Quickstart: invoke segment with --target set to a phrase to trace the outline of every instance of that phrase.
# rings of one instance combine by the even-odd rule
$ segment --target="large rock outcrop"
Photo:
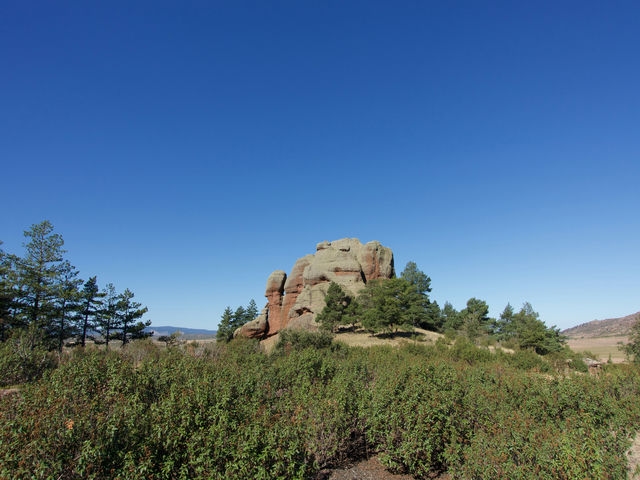
[[[363,245],[357,238],[347,238],[335,241],[319,243],[316,247],[316,253],[307,255],[297,260],[288,277],[283,270],[276,270],[268,277],[265,294],[268,304],[259,317],[239,329],[235,334],[253,338],[261,338],[274,335],[284,328],[301,328],[313,330],[318,328],[315,318],[325,306],[324,299],[330,282],[337,282],[346,292],[356,296],[369,280],[383,278],[392,278],[395,274],[392,250],[375,241],[369,242]]]

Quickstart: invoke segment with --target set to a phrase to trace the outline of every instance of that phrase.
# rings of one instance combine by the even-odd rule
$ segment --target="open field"
[[[612,336],[608,337],[588,338],[575,338],[569,339],[567,343],[571,349],[577,352],[582,352],[587,351],[597,356],[599,360],[607,361],[610,357],[613,363],[621,363],[626,361],[625,354],[618,349],[618,342],[626,343],[628,340],[628,336]]]
[[[438,333],[417,328],[412,332],[398,332],[392,335],[387,336],[379,334],[375,336],[362,330],[351,332],[346,332],[340,333],[335,336],[336,340],[344,343],[350,346],[368,347],[376,345],[387,345],[398,346],[408,343],[433,344],[439,338],[444,336]]]

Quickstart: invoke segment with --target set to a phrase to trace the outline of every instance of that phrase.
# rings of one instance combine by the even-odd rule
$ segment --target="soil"
[[[394,474],[388,471],[379,461],[376,456],[369,459],[361,461],[351,466],[340,469],[324,470],[317,475],[317,480],[414,480],[413,476],[405,474]],[[434,477],[434,480],[448,480],[451,478],[445,474],[438,477]]]
[[[627,452],[628,463],[629,479],[632,480],[640,480],[640,434],[637,434],[630,448]]]
[[[4,389],[0,389],[0,398],[14,394],[16,394],[20,391],[16,388],[6,388]]]

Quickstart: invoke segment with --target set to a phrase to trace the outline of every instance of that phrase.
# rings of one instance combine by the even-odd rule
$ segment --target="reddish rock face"
[[[281,270],[276,270],[268,277],[265,293],[267,299],[268,317],[267,315],[268,326],[267,335],[271,334],[271,330],[274,329],[278,331],[285,326],[283,320],[287,316],[283,316],[283,305],[284,287],[287,277],[286,273]]]
[[[284,328],[302,328],[312,330],[316,328],[315,317],[325,306],[324,298],[330,282],[337,282],[347,293],[356,296],[369,280],[381,278],[391,278],[395,276],[392,250],[375,241],[362,245],[358,239],[347,238],[331,242],[323,242],[317,245],[315,254],[311,254],[301,258],[295,263],[290,275],[281,270],[274,271],[267,280],[265,295],[267,302],[265,313],[252,322],[238,330],[239,335],[256,337],[257,334],[265,337],[274,335]],[[266,316],[266,329],[261,317]],[[260,324],[249,328],[254,323]]]
[[[297,260],[291,272],[284,285],[284,299],[279,309],[272,306],[268,298],[269,316],[269,326],[268,335],[270,336],[275,334],[279,331],[287,326],[289,322],[289,315],[299,295],[302,291],[304,287],[304,270],[312,263],[314,255],[308,255]],[[271,319],[272,311],[276,312],[277,317],[272,323]]]

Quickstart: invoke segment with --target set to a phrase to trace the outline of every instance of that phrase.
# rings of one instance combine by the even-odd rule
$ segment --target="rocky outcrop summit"
[[[392,250],[375,241],[363,244],[356,238],[347,238],[336,241],[319,243],[316,247],[316,253],[307,255],[297,260],[293,267],[289,276],[282,270],[276,270],[267,279],[265,294],[267,305],[260,315],[254,320],[239,328],[234,334],[251,338],[263,338],[271,336],[286,328],[302,328],[314,330],[318,327],[315,319],[325,306],[325,296],[331,281],[338,283],[346,292],[356,296],[368,281],[375,279],[389,279],[395,275]]]

